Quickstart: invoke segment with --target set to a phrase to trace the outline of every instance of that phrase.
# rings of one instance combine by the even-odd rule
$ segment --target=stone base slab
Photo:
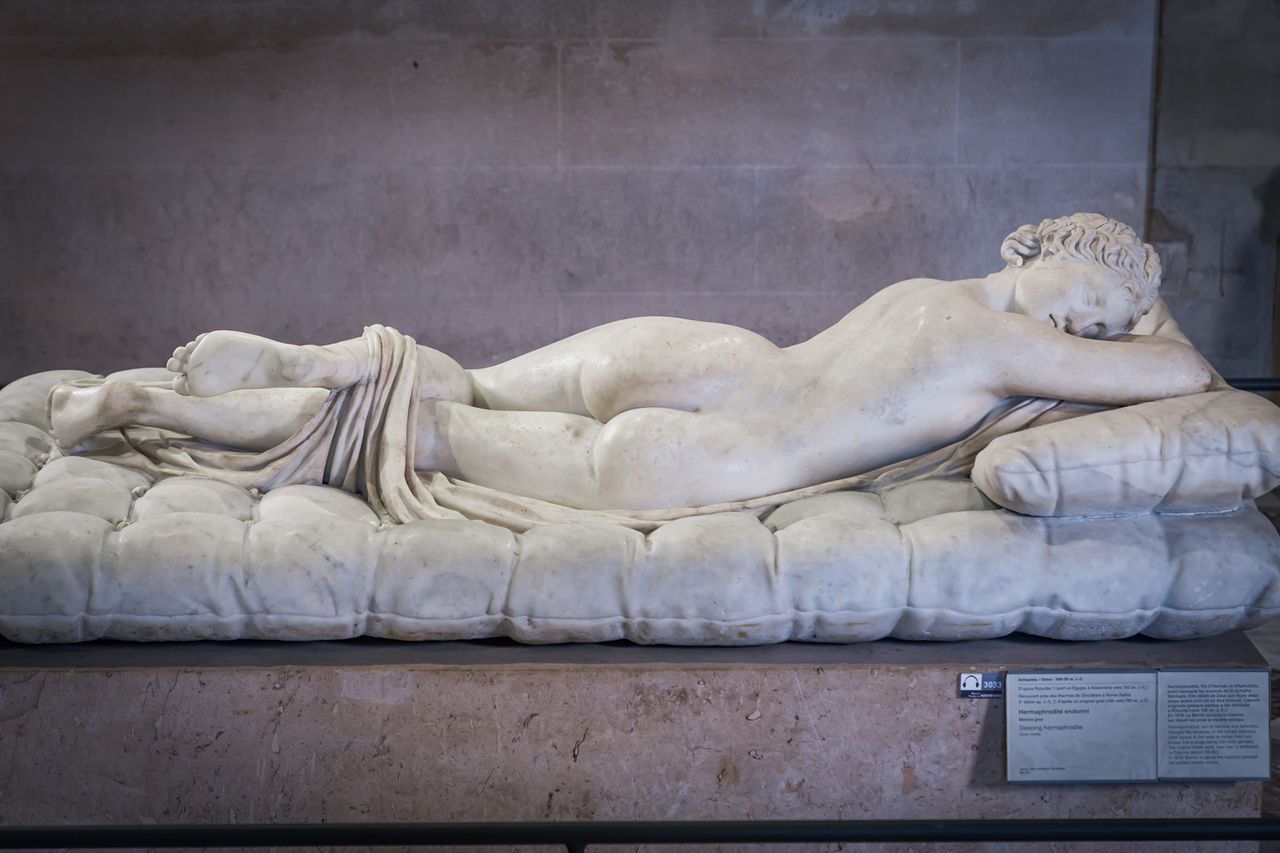
[[[889,641],[853,646],[785,645],[750,648],[664,648],[617,644],[528,647],[502,641],[414,644],[362,640],[336,643],[91,644],[31,647],[0,643],[0,820],[2,824],[601,820],[1257,817],[1261,782],[1011,786],[1005,782],[1003,701],[956,698],[957,673],[1009,668],[1104,668],[1265,666],[1242,633],[1202,640],[1063,643],[1022,637],[940,645]],[[1212,845],[1162,849],[1256,849],[1256,845]],[[1122,850],[1126,845],[1090,844],[1080,850]],[[1003,846],[955,845],[955,850],[1010,849]]]

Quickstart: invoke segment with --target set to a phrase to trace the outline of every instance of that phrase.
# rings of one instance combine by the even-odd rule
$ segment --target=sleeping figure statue
[[[1280,615],[1280,534],[1252,500],[1280,485],[1280,407],[1225,383],[1182,335],[1158,293],[1161,261],[1130,227],[1098,214],[1076,214],[1014,229],[1000,248],[1004,268],[985,277],[950,281],[916,278],[890,285],[810,339],[784,348],[736,326],[660,317],[613,321],[488,368],[471,369],[385,325],[333,345],[293,345],[234,331],[211,331],[174,350],[168,365],[98,376],[79,370],[38,373],[0,389],[0,637],[23,642],[230,639],[311,640],[369,636],[411,641],[507,637],[530,643],[604,641],[698,645],[994,638],[1016,632],[1061,639],[1186,638],[1240,630]]]
[[[1030,397],[1116,406],[1194,393],[1209,387],[1212,371],[1194,349],[1176,340],[1127,334],[1155,302],[1162,269],[1155,251],[1128,226],[1097,214],[1078,214],[1020,227],[1000,247],[1006,267],[985,277],[956,281],[915,278],[888,286],[815,337],[784,349],[749,331],[727,325],[663,317],[628,319],[593,328],[495,366],[466,371],[448,356],[380,326],[360,338],[323,346],[286,344],[244,333],[214,330],[175,350],[168,366],[178,376],[169,384],[134,383],[125,379],[64,384],[51,394],[51,422],[60,445],[69,449],[102,430],[134,426],[152,427],[203,441],[135,440],[136,450],[163,472],[197,471],[264,489],[290,482],[326,482],[365,492],[380,513],[396,521],[450,514],[412,472],[430,472],[441,489],[462,484],[522,505],[532,520],[568,518],[558,508],[580,509],[584,518],[670,519],[695,508],[729,509],[828,483],[837,483],[957,442],[1010,400]]]

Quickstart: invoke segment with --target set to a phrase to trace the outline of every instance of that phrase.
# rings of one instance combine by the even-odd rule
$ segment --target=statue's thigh
[[[742,499],[789,489],[805,477],[780,435],[765,422],[717,411],[687,412],[655,408],[643,408],[622,413],[609,422],[595,442],[593,462],[602,496],[612,505],[634,507],[694,506]]]

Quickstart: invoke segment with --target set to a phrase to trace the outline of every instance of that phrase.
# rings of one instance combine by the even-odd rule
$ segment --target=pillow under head
[[[1257,395],[1229,388],[1099,412],[1006,435],[995,440],[977,456],[971,479],[993,502],[1019,513],[1037,516],[1084,516],[1165,512],[1212,512],[1229,510],[1280,485],[1280,408]]]

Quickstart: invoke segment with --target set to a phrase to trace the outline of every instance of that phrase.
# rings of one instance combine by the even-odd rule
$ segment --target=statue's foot
[[[236,390],[295,387],[325,388],[332,389],[346,387],[361,378],[363,370],[350,354],[340,348],[290,345],[247,333],[228,331],[213,331],[199,336],[188,344],[177,348],[167,363],[168,369],[179,374],[174,381],[174,391],[203,398]]]
[[[66,383],[55,387],[51,392],[49,411],[52,432],[59,446],[65,449],[73,448],[97,433],[131,423],[141,401],[142,390],[126,380],[108,379],[101,382],[80,384]]]

